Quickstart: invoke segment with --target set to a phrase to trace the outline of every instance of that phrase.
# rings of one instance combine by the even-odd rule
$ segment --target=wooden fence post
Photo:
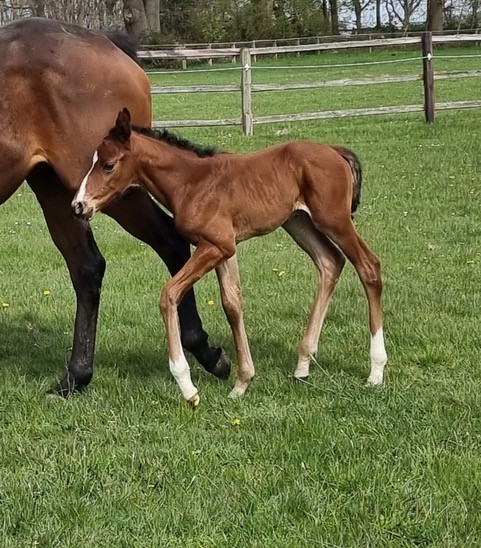
[[[432,42],[432,32],[426,32],[422,34],[421,41],[422,46],[423,68],[424,101],[425,119],[427,123],[433,123],[435,118],[435,102],[434,83]]]
[[[243,133],[248,136],[253,135],[253,125],[252,102],[252,88],[251,90],[252,83],[251,56],[249,48],[243,48],[240,53],[241,65],[241,92],[242,114],[242,121]]]

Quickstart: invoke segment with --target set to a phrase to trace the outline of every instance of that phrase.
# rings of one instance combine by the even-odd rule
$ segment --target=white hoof
[[[366,382],[366,387],[373,387],[378,386],[383,384],[383,375],[381,374],[377,374],[373,375],[370,375],[367,381]]]
[[[309,377],[310,364],[310,360],[305,361],[303,360],[302,362],[298,363],[294,372],[293,376],[297,379],[305,379]]]
[[[238,386],[237,383],[229,394],[230,398],[234,399],[242,397],[245,393],[249,385],[249,383],[240,383]]]

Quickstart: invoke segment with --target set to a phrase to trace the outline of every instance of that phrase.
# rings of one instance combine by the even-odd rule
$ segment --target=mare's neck
[[[174,214],[175,204],[180,202],[188,189],[200,179],[204,177],[210,169],[211,158],[200,158],[194,153],[139,134],[133,134],[134,138],[131,141],[133,152],[137,157],[140,170],[139,184]]]

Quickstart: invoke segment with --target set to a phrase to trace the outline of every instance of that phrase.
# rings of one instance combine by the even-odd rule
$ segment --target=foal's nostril
[[[83,203],[79,201],[78,201],[73,204],[74,213],[79,216],[83,214],[84,208]]]

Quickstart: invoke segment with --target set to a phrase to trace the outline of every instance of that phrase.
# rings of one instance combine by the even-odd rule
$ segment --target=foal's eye
[[[107,172],[111,172],[114,168],[115,164],[115,162],[107,162],[109,163],[105,163],[103,167],[103,171]]]

